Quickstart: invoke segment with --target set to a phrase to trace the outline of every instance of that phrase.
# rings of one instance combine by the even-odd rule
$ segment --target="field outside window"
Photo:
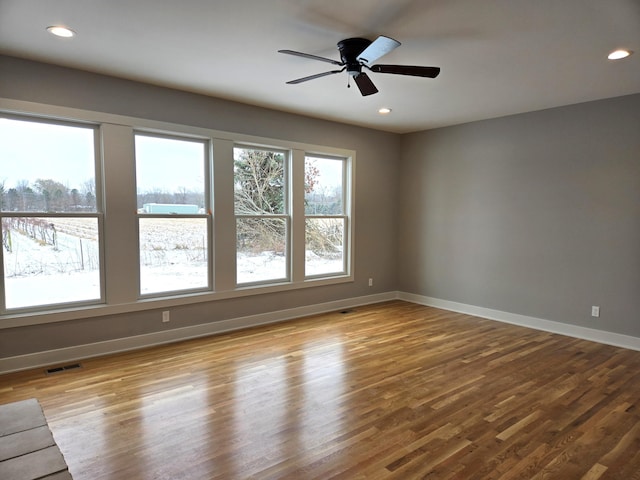
[[[207,141],[139,134],[135,135],[135,146],[140,268],[140,295],[191,290],[204,290],[210,288],[209,273],[209,219],[207,213]]]
[[[305,162],[305,212],[306,216],[305,233],[305,273],[307,277],[332,274],[341,274],[346,272],[345,239],[347,218],[345,212],[345,186],[346,160],[342,158],[329,158],[307,155]]]
[[[100,197],[96,191],[96,129],[92,126],[30,120],[25,118],[1,117],[0,122],[0,208],[2,243],[2,263],[4,294],[0,300],[1,310],[21,309],[71,303],[97,303],[101,301],[100,242]]]
[[[353,152],[327,148],[337,154],[313,154],[325,147],[273,141],[274,148],[246,143],[235,143],[210,130],[124,118],[117,125],[98,112],[80,112],[76,121],[0,112],[0,316],[14,318],[45,314],[43,318],[75,318],[79,310],[91,316],[141,299],[148,304],[168,296],[176,304],[251,294],[263,287],[275,292],[317,285],[351,281],[351,191]],[[50,107],[40,114],[66,118],[75,113]],[[211,200],[215,188],[218,209]],[[213,259],[214,247],[220,257]],[[251,142],[249,137],[237,142]]]

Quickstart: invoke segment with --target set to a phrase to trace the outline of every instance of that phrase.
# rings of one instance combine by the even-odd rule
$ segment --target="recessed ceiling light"
[[[384,107],[382,109],[381,107],[378,111],[379,114],[384,115],[391,113],[392,110],[390,108]]]
[[[69,38],[75,36],[75,32],[72,30],[66,27],[60,26],[49,26],[48,28],[47,26],[47,31],[52,34],[59,37]]]
[[[625,58],[629,56],[633,53],[629,50],[620,49],[612,52],[608,55],[608,59],[612,60],[616,60]]]

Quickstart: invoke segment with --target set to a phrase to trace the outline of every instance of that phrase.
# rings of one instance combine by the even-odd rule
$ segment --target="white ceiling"
[[[112,75],[301,114],[395,132],[407,132],[640,92],[640,0],[340,0],[109,0],[0,0],[0,53]],[[285,85],[285,81],[334,69],[331,64],[277,53],[282,48],[339,59],[336,43],[342,39],[359,36],[373,40],[379,35],[391,36],[403,44],[376,63],[441,66],[441,75],[435,79],[369,73],[380,93],[363,98],[354,84],[348,89],[346,72],[295,85]],[[58,39],[44,31],[48,25],[63,24],[78,32],[74,39]],[[610,51],[622,47],[637,51],[631,57],[616,62],[605,59]],[[394,110],[385,117],[376,113],[383,105]]]

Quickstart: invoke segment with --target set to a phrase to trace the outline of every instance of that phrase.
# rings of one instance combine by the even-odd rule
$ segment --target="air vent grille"
[[[82,367],[80,363],[76,363],[74,364],[70,364],[70,365],[55,367],[49,368],[44,372],[48,375],[60,373],[71,370],[78,369]]]

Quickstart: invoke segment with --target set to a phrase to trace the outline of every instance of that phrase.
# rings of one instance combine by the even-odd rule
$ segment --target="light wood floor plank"
[[[0,404],[36,397],[43,406],[49,425],[75,480],[154,479],[317,479],[372,479],[505,480],[543,478],[602,480],[640,480],[640,353],[404,302],[396,301],[358,308],[344,315],[338,312],[154,348],[82,361],[82,368],[47,376],[41,369],[0,376]]]

